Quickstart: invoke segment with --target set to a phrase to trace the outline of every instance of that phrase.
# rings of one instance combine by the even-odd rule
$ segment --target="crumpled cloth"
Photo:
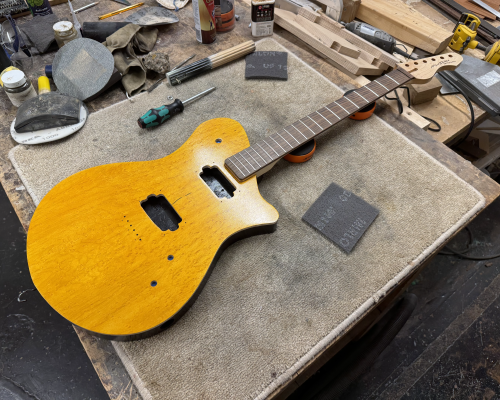
[[[48,51],[55,39],[53,28],[54,23],[60,22],[56,14],[49,14],[44,16],[36,16],[31,20],[21,25],[18,25],[24,40],[29,47],[34,47],[42,54]]]
[[[146,69],[139,58],[137,57],[136,52],[146,53],[152,50],[156,42],[158,34],[158,28],[144,27],[134,24],[128,24],[111,35],[103,43],[113,55],[115,66],[122,75],[122,83],[127,93],[132,95],[145,89],[146,73]]]

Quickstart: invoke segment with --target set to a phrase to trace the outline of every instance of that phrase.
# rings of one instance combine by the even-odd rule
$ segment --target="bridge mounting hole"
[[[151,282],[151,286],[153,287],[157,286],[157,281],[152,280],[154,281]]]
[[[167,257],[169,261],[173,260],[174,258],[174,256],[172,255],[170,255]]]
[[[219,138],[214,141],[217,143],[221,143],[222,141],[223,140]]]

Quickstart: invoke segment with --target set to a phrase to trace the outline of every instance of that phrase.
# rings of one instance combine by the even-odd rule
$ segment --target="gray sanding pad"
[[[327,238],[335,243],[347,253],[350,253],[359,240],[380,212],[361,198],[333,183],[320,195],[320,196],[307,211],[302,218],[306,222],[316,229]]]
[[[265,51],[261,51],[252,53],[246,56],[245,61],[246,61],[245,76],[246,79],[267,79],[288,80],[287,62],[287,52]]]
[[[72,41],[64,45],[56,54],[52,64],[53,70],[53,79],[60,93],[77,98],[83,101],[97,93],[106,86],[114,70],[114,59],[112,54],[105,46],[98,42],[91,39],[81,38]]]

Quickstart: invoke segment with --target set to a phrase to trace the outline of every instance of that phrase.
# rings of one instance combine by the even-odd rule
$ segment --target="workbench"
[[[378,105],[376,113],[392,126],[479,191],[485,197],[487,206],[500,195],[500,186],[450,149],[444,144],[454,139],[467,129],[469,122],[468,106],[457,96],[449,96],[423,105],[417,109],[422,114],[441,121],[444,115],[450,124],[442,124],[443,129],[440,133],[426,132],[407,120],[393,113],[390,107]],[[236,4],[236,13],[240,18],[232,32],[219,35],[213,45],[199,45],[195,39],[191,3],[177,13],[181,22],[175,25],[160,27],[156,50],[163,50],[169,55],[172,66],[193,54],[199,59],[235,45],[251,38],[249,5],[238,0]],[[74,327],[103,384],[111,399],[141,399],[122,363],[110,342],[95,337],[76,327]],[[10,136],[9,129],[17,109],[13,107],[3,91],[0,92],[0,102],[4,111],[0,117],[0,180],[26,232],[35,206],[8,158],[8,153],[16,144]],[[381,304],[360,321],[344,336],[325,350],[290,384],[277,394],[276,398],[284,398],[303,382],[352,339],[360,336],[384,313],[437,252],[420,264],[416,272],[388,295]],[[360,86],[355,81],[318,56],[306,45],[293,35],[275,25],[275,39],[331,81],[346,90]],[[126,99],[124,90],[119,84],[88,104],[89,111],[94,112]],[[107,1],[78,14],[79,21],[97,21],[97,16],[122,8],[118,3]],[[437,22],[452,29],[454,25],[425,3],[413,1],[412,6]],[[45,64],[51,64],[55,53],[49,53],[37,58],[35,71],[29,76],[34,81],[42,74]],[[54,7],[54,12],[61,18],[71,20],[68,5],[62,4]],[[87,5],[90,0],[74,0],[74,9]],[[476,107],[478,121],[488,118],[485,112]],[[109,18],[109,21],[122,21],[129,13]],[[146,5],[153,6],[158,5],[152,0],[145,0]]]

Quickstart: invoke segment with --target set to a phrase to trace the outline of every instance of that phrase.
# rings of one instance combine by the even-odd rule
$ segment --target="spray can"
[[[216,33],[215,10],[214,0],[193,0],[193,8],[195,25],[196,35],[198,42],[205,44],[209,44],[214,42],[216,38]]]
[[[42,16],[50,14],[54,14],[49,3],[49,0],[26,0],[26,2],[28,6],[33,17],[38,16]]]
[[[251,21],[252,36],[255,37],[269,36],[273,34],[274,16],[275,0],[251,0]]]

